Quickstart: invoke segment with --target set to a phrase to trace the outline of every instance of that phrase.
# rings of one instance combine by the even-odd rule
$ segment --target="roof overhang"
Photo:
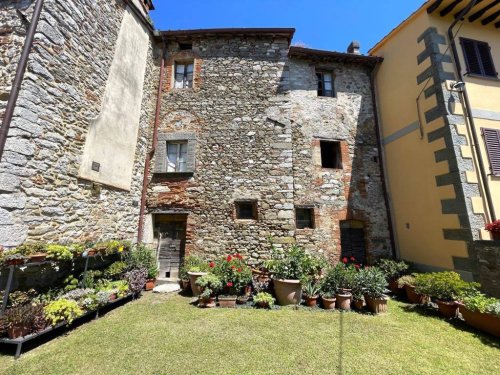
[[[469,12],[465,15],[464,20],[470,23],[474,23],[485,26],[490,25],[494,25],[496,29],[500,28],[500,0],[476,0]],[[424,5],[426,8],[428,14],[437,15],[441,17],[447,17],[451,16],[455,19],[459,17],[463,10],[467,8],[472,2],[471,0],[429,0]]]
[[[383,61],[383,58],[375,56],[371,56],[361,55],[350,53],[345,53],[333,51],[322,50],[312,49],[300,47],[296,47],[292,46],[289,51],[289,57],[302,58],[310,59],[315,61],[332,62],[341,62],[356,63],[366,65],[372,67],[379,63]]]
[[[216,29],[203,29],[181,30],[172,30],[160,31],[159,35],[163,37],[166,40],[184,39],[201,36],[206,37],[214,36],[221,37],[233,37],[237,36],[258,37],[266,36],[267,37],[279,37],[286,38],[290,44],[295,32],[295,28],[218,28]]]
[[[144,1],[148,7],[150,11],[151,10],[155,10],[155,8],[152,0],[144,0]]]

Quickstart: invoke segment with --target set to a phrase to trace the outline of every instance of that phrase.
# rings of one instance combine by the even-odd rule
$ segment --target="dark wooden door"
[[[356,263],[365,264],[366,260],[366,249],[364,229],[362,222],[352,221],[343,221],[340,226],[341,234],[341,258],[345,257],[349,258],[352,257],[356,258]]]
[[[168,223],[161,223],[160,226],[159,257],[159,266],[160,270],[159,275],[160,278],[178,278],[179,268],[181,264],[184,253],[185,237],[185,222],[172,222]]]

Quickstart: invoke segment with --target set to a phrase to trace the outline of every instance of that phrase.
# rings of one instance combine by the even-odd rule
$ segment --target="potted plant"
[[[492,222],[487,224],[485,227],[486,230],[490,232],[493,240],[500,240],[500,220],[496,220]]]
[[[59,323],[64,322],[70,325],[73,321],[73,320],[83,315],[83,311],[78,305],[78,303],[72,300],[64,299],[59,299],[49,303],[44,309],[45,315],[48,321],[54,326]]]
[[[379,269],[375,267],[366,268],[359,271],[360,273],[359,277],[364,286],[364,295],[367,306],[371,312],[377,314],[387,312],[387,298],[384,293],[387,283],[384,273]]]
[[[145,290],[147,291],[151,291],[155,287],[156,279],[158,275],[159,270],[157,265],[153,265],[148,269],[147,273],[147,277],[145,285]]]
[[[353,305],[355,309],[359,311],[363,310],[364,304],[365,306],[364,295],[364,286],[363,284],[362,273],[359,272],[358,271],[353,279],[352,288],[352,295]]]
[[[264,292],[259,292],[253,299],[254,304],[258,307],[263,308],[272,308],[274,304],[275,300],[272,296],[271,294]]]
[[[302,282],[307,281],[318,276],[322,265],[321,260],[308,254],[301,248],[293,244],[288,250],[279,250],[272,246],[272,259],[266,262],[266,267],[271,273],[273,280],[274,288],[277,300],[280,305],[297,305],[301,303],[302,286]]]
[[[459,303],[459,310],[466,323],[472,327],[498,337],[500,337],[500,299],[489,297],[482,294],[479,294],[475,296],[465,297],[461,303]]]
[[[71,252],[67,246],[51,244],[52,245],[47,245],[46,249],[47,253],[47,259],[49,259],[59,261],[71,261],[73,258],[73,253]]]
[[[444,271],[417,275],[415,282],[415,292],[432,296],[438,307],[439,312],[446,318],[453,318],[457,316],[458,310],[457,299],[477,294],[478,283],[469,283],[462,280],[459,274],[453,271]]]
[[[207,262],[197,256],[189,255],[184,258],[183,263],[179,271],[179,276],[181,281],[180,285],[183,290],[187,290],[191,288],[190,281],[190,276],[188,273],[191,269],[198,268],[200,269],[206,267]]]
[[[239,253],[234,255],[230,255],[218,261],[213,269],[213,273],[217,275],[221,280],[223,286],[221,294],[218,298],[220,308],[221,307],[235,307],[237,299],[240,296],[245,295],[247,286],[248,286],[252,279],[251,269],[244,263],[243,258]]]
[[[23,337],[34,332],[42,330],[48,325],[44,315],[43,305],[39,304],[33,304],[29,303],[26,304],[10,308],[5,313],[4,321],[7,329],[8,335],[10,339],[15,339],[19,337]]]
[[[44,262],[47,256],[46,249],[46,245],[43,243],[34,243],[30,244],[24,244],[17,247],[13,252],[18,253],[28,258],[30,263],[39,263]]]
[[[429,303],[429,298],[427,295],[418,293],[415,290],[416,273],[411,275],[405,275],[399,278],[397,282],[399,288],[404,288],[406,293],[407,298],[410,303],[417,304],[421,304],[421,305]]]
[[[199,295],[200,307],[205,307],[209,308],[211,307],[215,307],[215,300],[217,292],[221,290],[222,286],[222,282],[219,277],[213,274],[208,273],[196,279],[196,285],[201,289],[201,294]]]
[[[334,310],[335,308],[336,302],[335,293],[329,292],[331,291],[326,291],[322,289],[321,294],[322,305],[324,309],[329,310]]]
[[[195,256],[191,256],[185,259],[184,269],[188,276],[191,289],[193,296],[200,296],[201,291],[196,283],[197,279],[205,275],[215,267],[215,262],[208,263],[200,258]]]
[[[317,299],[318,299],[321,288],[319,284],[316,281],[312,280],[314,281],[309,281],[306,285],[303,291],[306,306],[311,307],[316,307],[317,305]]]
[[[350,308],[352,295],[351,291],[354,278],[357,271],[353,265],[348,265],[342,262],[338,262],[335,266],[328,269],[322,281],[322,295],[324,299],[326,295],[335,297],[336,308],[343,310],[349,310]],[[327,305],[330,301],[326,301]]]
[[[383,272],[388,283],[388,288],[395,294],[401,294],[404,292],[403,288],[399,288],[397,281],[409,268],[409,264],[403,261],[397,261],[390,259],[379,259],[375,265]]]

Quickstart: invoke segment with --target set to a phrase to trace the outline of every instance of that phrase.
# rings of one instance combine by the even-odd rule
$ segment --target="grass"
[[[374,316],[367,314],[285,309],[269,311],[250,309],[199,309],[189,304],[191,299],[177,295],[160,295],[146,294],[140,299],[113,311],[100,319],[84,325],[23,355],[19,360],[14,361],[11,356],[0,355],[0,373],[7,374],[170,374],[313,374],[317,373],[342,374],[380,373],[387,374],[500,374],[500,342],[494,338],[473,331],[460,322],[450,323],[440,318],[432,311],[413,307],[397,301],[389,301],[389,311],[386,315]]]

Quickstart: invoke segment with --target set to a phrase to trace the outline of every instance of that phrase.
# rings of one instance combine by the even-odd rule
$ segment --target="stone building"
[[[2,127],[6,126],[5,114],[30,21],[36,25],[36,32],[10,126],[0,166],[0,245],[11,247],[26,241],[79,241],[89,238],[134,237],[137,227],[146,149],[149,145],[149,121],[154,111],[158,70],[153,29],[146,19],[150,1],[104,1],[76,0],[60,1],[8,0],[0,2],[0,115],[4,121]],[[36,4],[42,5],[39,21],[32,19]]]
[[[209,257],[235,252],[242,253],[254,262],[267,257],[270,249],[269,238],[278,246],[296,243],[314,252],[324,253],[331,261],[338,261],[340,257],[353,255],[363,262],[382,256],[392,256],[380,163],[371,84],[371,72],[380,59],[360,55],[355,44],[351,45],[349,53],[328,52],[289,46],[294,29],[223,29],[210,30],[169,31],[160,33],[166,45],[165,64],[155,155],[150,171],[147,205],[148,213],[144,234],[146,243],[160,240],[161,277],[175,277],[177,263],[184,253],[204,254]]]
[[[151,0],[117,0],[102,2],[86,0],[5,1],[0,6],[0,49],[1,53],[0,114],[10,126],[0,166],[0,246],[13,247],[25,241],[76,241],[122,237],[159,245],[162,277],[175,277],[180,259],[189,252],[212,257],[239,251],[254,262],[268,257],[271,237],[276,247],[296,243],[314,252],[324,253],[332,262],[353,254],[361,263],[392,254],[380,161],[371,80],[372,70],[382,59],[359,55],[359,46],[352,44],[347,53],[328,52],[290,46],[294,29],[219,29],[157,32],[146,19]],[[14,80],[29,23],[36,14],[36,3],[42,6],[27,66],[11,122],[8,115]]]

